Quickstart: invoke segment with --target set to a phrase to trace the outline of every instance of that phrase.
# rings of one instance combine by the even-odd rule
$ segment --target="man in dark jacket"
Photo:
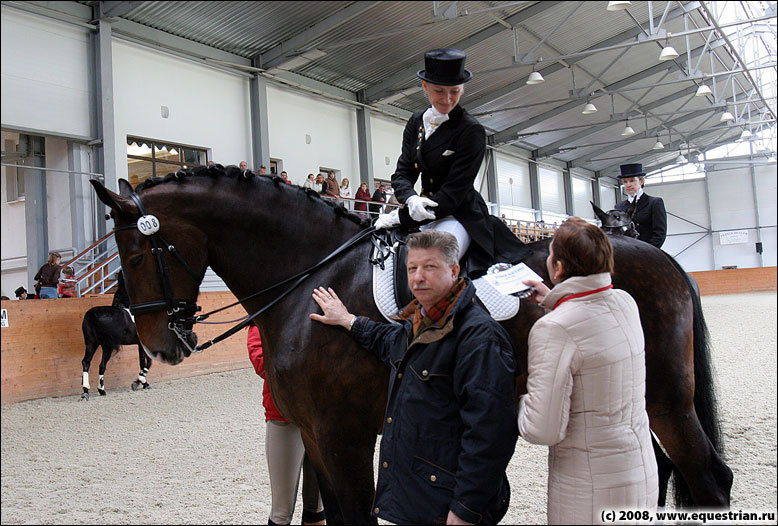
[[[371,200],[375,202],[386,203],[386,197],[385,188],[384,184],[380,184],[373,194]],[[369,204],[368,207],[371,214],[371,220],[374,221],[383,208],[383,205],[377,205]]]
[[[485,154],[486,138],[484,127],[458,104],[466,83],[473,75],[464,68],[466,56],[464,52],[454,49],[429,50],[425,55],[425,69],[417,73],[431,106],[412,115],[404,130],[401,154],[391,181],[397,200],[407,206],[378,220],[376,227],[389,228],[398,224],[406,228],[420,227],[453,232],[460,245],[461,257],[467,253],[467,268],[469,277],[474,278],[483,273],[495,262],[517,263],[532,253],[496,216],[491,215],[481,195],[473,186]],[[421,194],[417,195],[415,185],[421,177]]]
[[[470,280],[459,278],[458,245],[454,236],[446,232],[431,230],[409,235],[407,263],[409,285],[416,299],[403,310],[401,324],[381,323],[350,314],[332,289],[317,288],[312,295],[324,314],[310,314],[312,320],[344,327],[359,344],[371,351],[391,368],[388,399],[380,451],[378,480],[373,515],[398,524],[495,524],[503,517],[508,507],[510,493],[505,469],[513,453],[518,435],[515,396],[515,376],[520,372],[508,334],[489,314],[475,298],[475,288]]]
[[[645,181],[645,174],[642,170],[642,164],[621,164],[619,177],[629,198],[616,204],[616,209],[626,212],[631,216],[639,235],[638,239],[660,248],[665,241],[667,229],[667,216],[663,200],[659,197],[653,197],[644,193],[643,188]]]

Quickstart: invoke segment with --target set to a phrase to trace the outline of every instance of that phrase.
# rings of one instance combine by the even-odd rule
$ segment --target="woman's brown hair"
[[[575,276],[584,276],[606,272],[613,274],[614,265],[613,250],[612,245],[606,234],[598,227],[578,217],[571,217],[558,228],[553,238],[554,262],[561,261],[563,265],[564,279]]]
[[[56,260],[57,258],[61,258],[61,254],[57,252],[51,252],[48,259],[48,264],[50,265],[54,265],[56,264]]]

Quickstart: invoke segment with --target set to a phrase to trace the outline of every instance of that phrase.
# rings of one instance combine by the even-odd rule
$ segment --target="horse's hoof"
[[[89,400],[89,394],[87,393],[82,393],[80,400],[87,401]]]
[[[143,386],[144,391],[146,389],[150,389],[151,387],[152,386],[148,383],[144,383]]]
[[[141,382],[137,380],[133,382],[131,386],[132,390],[134,391],[138,390],[141,386],[143,384],[139,383]]]
[[[98,389],[98,391],[101,397],[102,396],[106,396],[106,391],[104,390]]]

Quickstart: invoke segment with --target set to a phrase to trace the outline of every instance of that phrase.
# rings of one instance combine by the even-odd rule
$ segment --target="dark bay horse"
[[[205,270],[209,264],[238,298],[246,298],[313,266],[363,229],[359,218],[318,198],[316,194],[283,182],[277,177],[259,176],[218,165],[174,174],[139,185],[135,195],[127,182],[120,179],[120,195],[107,190],[98,181],[91,181],[100,200],[109,207],[117,229],[116,238],[139,334],[147,354],[174,365],[189,356],[196,339],[177,315],[178,309],[192,310]],[[306,449],[317,470],[329,522],[376,523],[369,515],[374,494],[373,459],[376,437],[381,428],[387,392],[388,371],[341,329],[309,321],[307,315],[319,311],[310,294],[315,286],[333,287],[351,311],[381,320],[371,292],[370,242],[364,241],[317,269],[296,290],[287,284],[241,302],[247,313],[255,313],[274,300],[278,301],[256,318],[263,339],[267,374],[275,402],[283,414],[301,428]],[[612,238],[616,256],[615,286],[629,292],[638,304],[646,340],[647,378],[647,408],[652,429],[680,474],[676,486],[687,484],[691,500],[699,507],[728,507],[733,474],[719,455],[720,440],[703,314],[678,266],[665,253],[645,243],[621,236]],[[544,310],[523,300],[518,316],[505,322],[525,371],[529,329]],[[545,265],[549,239],[531,244],[534,253],[526,262],[549,282]],[[160,230],[151,237],[140,232],[153,223]],[[520,392],[524,392],[526,378],[519,378]],[[165,305],[178,305],[169,314]],[[147,216],[140,223],[141,208]]]

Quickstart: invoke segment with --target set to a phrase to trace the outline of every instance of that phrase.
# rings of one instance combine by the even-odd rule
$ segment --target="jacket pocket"
[[[413,459],[411,468],[413,473],[427,484],[432,487],[444,489],[453,492],[455,484],[455,476],[452,472],[421,457],[415,456]]]

